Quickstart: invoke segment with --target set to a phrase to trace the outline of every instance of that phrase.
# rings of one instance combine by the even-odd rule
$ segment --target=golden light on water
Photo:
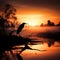
[[[35,58],[37,58],[37,60],[39,60],[42,58],[42,60],[46,59],[44,60],[46,60],[47,56],[48,58],[52,57],[55,58],[55,54],[57,57],[58,52],[59,54],[60,47],[53,47],[55,46],[48,47],[48,44],[46,43],[43,44],[30,46],[32,47],[31,48],[35,49],[39,49],[41,51],[32,50],[28,50],[28,49],[23,52],[22,55],[25,59],[25,60],[31,60],[32,57],[32,60]],[[57,43],[53,44],[56,45]],[[27,55],[27,59],[26,57]],[[60,44],[58,44],[58,45],[59,45]],[[30,58],[31,59],[29,59],[29,58]],[[40,59],[38,59],[38,58],[39,58]]]

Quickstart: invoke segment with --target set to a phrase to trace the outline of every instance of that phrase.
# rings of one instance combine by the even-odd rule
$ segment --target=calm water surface
[[[51,33],[55,33],[53,34],[58,33],[56,34],[60,33],[60,27],[39,27],[41,28],[37,27],[32,28],[34,27],[29,27],[31,28],[26,28],[21,32],[21,36],[31,38],[34,40],[38,40],[43,42],[44,43],[40,43],[37,45],[31,45],[30,47],[35,49],[39,49],[41,51],[30,50],[26,50],[20,55],[22,56],[24,60],[60,60],[60,39],[53,39],[41,37],[38,36],[38,34],[43,33],[47,33],[47,32]]]

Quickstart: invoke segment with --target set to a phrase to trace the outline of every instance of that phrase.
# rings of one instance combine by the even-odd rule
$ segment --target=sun
[[[34,15],[29,15],[27,19],[24,21],[30,26],[37,26],[39,24],[39,20],[38,16]]]
[[[33,26],[31,27],[36,26],[37,26],[38,23],[37,20],[30,20],[26,22],[28,25],[29,26]]]
[[[24,22],[27,23],[27,26],[33,26],[31,27],[38,26],[41,24],[42,19],[40,17],[42,16],[38,14],[29,14],[27,15],[22,15],[18,16],[21,18],[18,18],[22,21],[20,22]]]

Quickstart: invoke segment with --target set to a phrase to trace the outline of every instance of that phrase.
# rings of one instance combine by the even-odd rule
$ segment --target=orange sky
[[[59,22],[60,22],[60,5],[59,0],[5,0],[7,1],[3,0],[0,0],[0,7],[3,7],[1,6],[8,3],[14,6],[17,10],[17,14],[16,14],[19,21],[20,22],[27,22],[28,24],[39,25],[42,23],[45,23],[43,24],[47,23],[47,20],[50,20],[56,24]],[[19,15],[20,15],[20,16],[19,17]]]
[[[25,22],[32,25],[40,25],[42,23],[46,24],[48,19],[49,20],[50,20],[56,24],[59,22],[60,22],[60,17],[59,12],[54,11],[54,10],[42,8],[41,9],[39,8],[34,7],[36,8],[29,7],[31,8],[22,8],[17,10],[17,16],[19,21],[21,22]]]

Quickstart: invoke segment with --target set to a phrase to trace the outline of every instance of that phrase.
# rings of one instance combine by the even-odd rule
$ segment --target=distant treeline
[[[47,24],[43,24],[43,23],[39,26],[60,26],[60,21],[59,23],[55,25],[55,23],[50,21],[49,19],[47,22]]]

